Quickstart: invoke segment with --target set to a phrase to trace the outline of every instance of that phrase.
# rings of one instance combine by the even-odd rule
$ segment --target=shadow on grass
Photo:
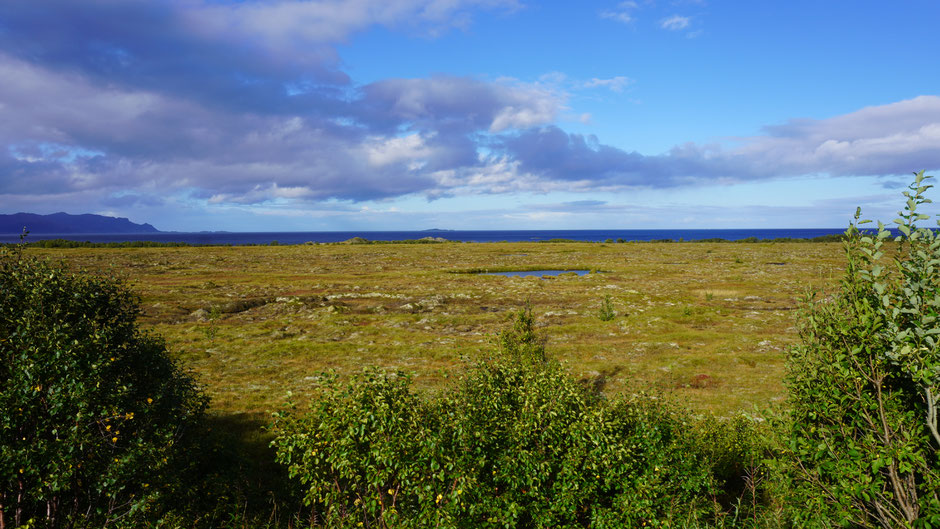
[[[578,382],[587,389],[595,396],[598,397],[602,396],[605,389],[610,379],[623,371],[623,367],[618,365],[610,369],[600,371],[598,375],[591,377],[586,377],[579,380]]]
[[[304,516],[301,500],[291,489],[291,484],[286,469],[275,462],[275,450],[269,445],[273,437],[266,429],[271,419],[265,414],[210,414],[206,416],[202,429],[196,432],[187,448],[189,462],[182,480],[182,487],[170,499],[170,509],[187,525],[193,527],[291,527]]]

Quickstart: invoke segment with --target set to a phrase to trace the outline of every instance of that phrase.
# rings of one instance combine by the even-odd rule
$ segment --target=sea
[[[146,241],[166,243],[184,243],[194,245],[263,245],[276,244],[287,245],[340,242],[358,237],[371,241],[394,241],[415,240],[430,237],[469,243],[502,242],[534,242],[561,239],[596,242],[613,241],[639,242],[650,241],[671,241],[675,242],[714,239],[733,241],[747,239],[768,240],[789,238],[798,239],[807,239],[844,233],[845,228],[807,228],[743,229],[654,229],[534,230],[433,230],[411,231],[331,231],[309,232],[169,232],[130,234],[29,234],[26,242],[61,239],[82,242],[100,243]],[[19,243],[20,235],[0,235],[0,243]]]

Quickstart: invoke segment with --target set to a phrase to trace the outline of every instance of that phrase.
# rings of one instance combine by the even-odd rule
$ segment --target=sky
[[[3,0],[0,4],[0,213],[92,213],[122,217],[163,230],[289,231],[471,229],[845,228],[858,206],[865,217],[890,222],[904,203],[901,195],[917,170],[940,174],[940,2],[933,0],[865,1],[571,0]]]

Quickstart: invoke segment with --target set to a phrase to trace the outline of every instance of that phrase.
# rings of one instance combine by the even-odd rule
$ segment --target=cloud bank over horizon
[[[417,197],[424,199],[521,193],[589,193],[720,185],[792,178],[865,176],[892,179],[916,169],[940,169],[940,96],[927,94],[817,119],[794,117],[780,124],[767,123],[760,132],[707,143],[679,143],[663,153],[641,153],[590,134],[565,131],[577,90],[604,87],[620,94],[635,81],[625,76],[591,77],[568,89],[547,82],[442,73],[424,77],[390,77],[359,84],[343,62],[339,46],[375,25],[432,39],[471,27],[476,16],[517,16],[527,8],[518,2],[494,0],[299,1],[226,3],[192,0],[160,3],[109,0],[32,2],[13,0],[0,4],[0,113],[0,203],[57,209],[73,201],[98,211],[179,203],[237,207],[278,203],[298,207],[335,201],[358,202]],[[688,28],[691,18],[675,15],[658,22],[667,32]]]

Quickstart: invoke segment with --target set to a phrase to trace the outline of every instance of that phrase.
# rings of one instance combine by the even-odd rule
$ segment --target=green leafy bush
[[[609,294],[605,294],[598,312],[598,317],[603,321],[610,321],[616,317],[616,312],[613,306],[612,299]]]
[[[940,527],[940,437],[937,433],[937,399],[940,394],[940,363],[937,314],[940,307],[940,239],[935,231],[916,226],[928,216],[918,213],[917,207],[929,201],[923,194],[931,187],[925,183],[930,177],[919,172],[906,195],[906,206],[896,221],[899,232],[890,265],[885,254],[892,235],[880,222],[877,234],[859,231],[859,213],[847,232],[845,242],[847,266],[839,291],[829,298],[807,302],[801,324],[802,345],[791,350],[788,360],[788,381],[791,408],[786,443],[794,465],[790,503],[798,507],[791,515],[798,525],[817,524],[894,527]]]
[[[275,414],[274,430],[278,461],[287,467],[312,510],[314,523],[332,527],[613,527],[692,526],[725,518],[719,500],[726,477],[738,478],[739,468],[728,460],[741,456],[742,443],[719,422],[712,422],[708,430],[698,428],[694,420],[653,397],[641,395],[609,401],[575,381],[559,363],[546,358],[544,346],[533,327],[531,312],[525,309],[517,314],[510,329],[499,335],[495,357],[472,366],[454,389],[429,399],[412,393],[409,376],[369,370],[345,383],[327,376],[305,412],[292,405]]]
[[[162,494],[168,493],[169,473],[178,454],[174,446],[202,413],[207,403],[192,381],[171,360],[161,339],[140,331],[135,323],[139,310],[137,300],[120,281],[72,272],[62,266],[24,257],[18,248],[0,250],[0,524],[17,526],[33,520],[52,525],[80,522],[99,526],[130,518],[152,509]]]

